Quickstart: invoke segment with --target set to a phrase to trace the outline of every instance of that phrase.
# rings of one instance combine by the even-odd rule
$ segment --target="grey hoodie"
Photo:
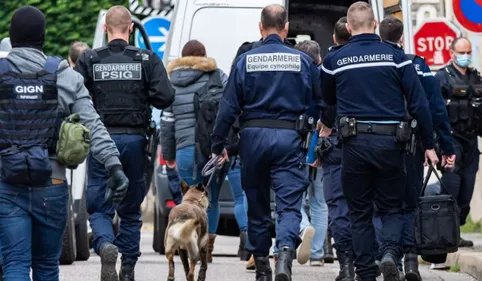
[[[59,71],[57,77],[57,82],[59,105],[60,110],[67,115],[78,113],[82,124],[91,130],[91,144],[90,149],[95,159],[104,165],[108,169],[114,165],[121,165],[119,158],[119,153],[114,142],[111,139],[94,107],[89,93],[85,87],[83,77],[69,66],[65,59],[59,64]],[[46,61],[46,55],[41,51],[31,48],[13,48],[6,59],[13,65],[13,71],[19,73],[34,73],[40,71],[43,67]],[[53,159],[51,160],[53,169],[52,178],[66,180],[65,167]]]

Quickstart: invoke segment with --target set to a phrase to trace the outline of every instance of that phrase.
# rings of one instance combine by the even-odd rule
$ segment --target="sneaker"
[[[449,268],[451,268],[447,266],[443,263],[439,263],[439,264],[432,263],[430,267],[433,270],[444,270]]]
[[[311,242],[313,238],[315,233],[315,229],[310,225],[305,228],[301,234],[301,237],[302,241],[300,245],[297,250],[296,257],[297,255],[297,260],[299,264],[303,264],[307,263],[311,255]]]
[[[314,266],[319,267],[324,266],[324,260],[322,259],[311,259],[310,257],[310,266]]]
[[[256,269],[255,261],[254,259],[254,255],[251,255],[251,256],[246,266],[246,270],[250,270],[251,271]]]

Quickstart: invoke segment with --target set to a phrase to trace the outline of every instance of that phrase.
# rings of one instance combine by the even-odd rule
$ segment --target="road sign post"
[[[142,22],[152,47],[152,51],[154,52],[162,59],[163,57],[165,46],[170,26],[170,19],[164,17],[158,16],[154,16],[145,18]],[[137,47],[145,49],[144,41],[139,31],[136,31],[135,36],[135,42]]]
[[[482,0],[453,0],[453,8],[455,17],[460,24],[465,29],[470,32],[482,34]]]
[[[436,18],[422,22],[416,29],[414,36],[415,55],[423,56],[432,70],[436,70],[439,69],[445,65],[450,61],[450,48],[452,41],[461,33],[456,26],[455,26],[449,21],[443,18]]]

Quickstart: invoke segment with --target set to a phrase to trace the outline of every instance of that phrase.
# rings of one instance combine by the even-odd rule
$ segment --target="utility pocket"
[[[1,166],[0,173],[4,181],[13,185],[19,185],[38,186],[45,185],[50,178],[52,173],[52,167],[49,160],[47,148],[42,146],[22,147],[13,146],[0,152],[0,157]]]

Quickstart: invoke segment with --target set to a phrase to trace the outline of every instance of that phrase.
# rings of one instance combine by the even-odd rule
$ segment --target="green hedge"
[[[44,48],[45,53],[51,55],[59,55],[65,58],[67,57],[68,51],[72,42],[78,40],[86,42],[91,46],[93,41],[98,14],[101,9],[107,9],[114,5],[123,5],[127,7],[129,0],[19,0],[0,0],[0,40],[8,35],[10,19],[14,11],[24,5],[31,5],[36,7],[43,11],[46,16],[47,25],[46,36],[46,40]]]

